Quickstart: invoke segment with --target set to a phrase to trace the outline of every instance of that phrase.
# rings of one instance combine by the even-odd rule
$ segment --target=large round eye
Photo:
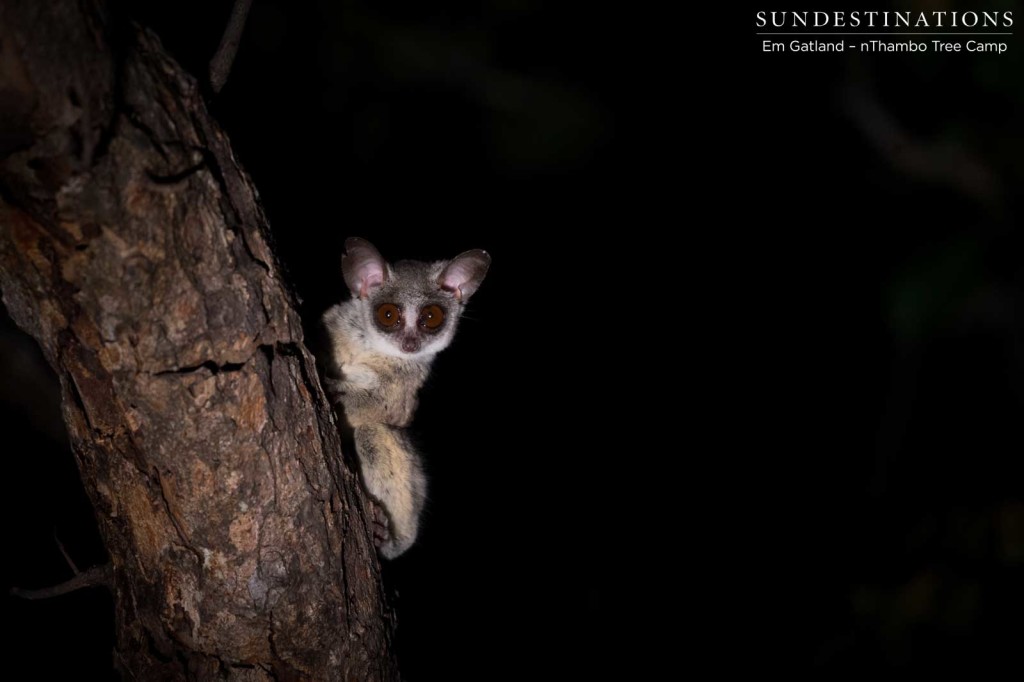
[[[376,315],[377,323],[386,330],[393,330],[398,328],[401,318],[400,310],[396,305],[389,303],[385,303],[378,307]]]
[[[444,321],[444,311],[439,305],[427,305],[420,312],[418,324],[429,331],[436,331],[441,327]]]

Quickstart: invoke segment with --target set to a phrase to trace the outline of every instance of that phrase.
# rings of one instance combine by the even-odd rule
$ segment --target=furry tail
[[[370,495],[383,505],[389,519],[390,537],[380,546],[380,552],[385,558],[392,559],[406,551],[415,541],[418,531],[419,519],[425,502],[427,483],[418,454],[404,430],[381,424],[367,424],[354,428],[354,440],[361,467],[364,484]]]

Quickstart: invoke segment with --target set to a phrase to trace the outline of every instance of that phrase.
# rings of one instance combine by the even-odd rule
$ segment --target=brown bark
[[[313,360],[304,346],[300,320],[268,241],[268,225],[250,180],[233,157],[228,140],[209,116],[195,81],[167,56],[152,33],[116,21],[102,1],[0,2],[0,287],[11,316],[40,342],[62,385],[63,411],[79,468],[111,558],[117,627],[114,661],[126,679],[398,679],[390,644],[392,620],[384,601],[362,493],[349,462],[343,462],[333,415],[320,387]]]

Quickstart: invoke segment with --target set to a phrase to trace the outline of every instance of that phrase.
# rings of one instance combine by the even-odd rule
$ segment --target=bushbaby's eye
[[[427,305],[420,312],[418,323],[422,327],[429,331],[436,331],[441,327],[444,321],[444,311],[439,305]]]
[[[401,318],[400,310],[396,305],[389,303],[385,303],[378,307],[376,315],[377,322],[384,330],[393,330],[398,328]]]

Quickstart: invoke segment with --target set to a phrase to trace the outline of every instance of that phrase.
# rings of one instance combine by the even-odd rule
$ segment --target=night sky
[[[1020,223],[1024,49],[1014,35],[1005,54],[763,54],[758,37],[745,44],[746,68],[727,106],[746,101],[749,117],[736,130],[736,190],[753,209],[747,223],[753,233],[730,257],[743,333],[730,347],[742,355],[736,392],[745,395],[737,419],[747,422],[745,453],[737,458],[750,477],[737,485],[737,506],[718,535],[737,534],[728,562],[749,587],[742,604],[773,632],[771,654],[790,663],[831,671],[988,669],[1015,660],[1024,627],[1024,470],[1020,433],[1024,362],[1019,310],[1022,281]],[[918,2],[871,6],[898,10],[970,9],[966,3]],[[992,3],[1024,20],[1019,2]]]
[[[232,75],[210,106],[260,191],[281,261],[299,296],[311,344],[321,312],[345,296],[339,260],[345,237],[364,236],[388,258],[443,259],[473,247],[489,250],[494,262],[451,347],[439,356],[413,426],[430,476],[430,497],[418,543],[384,570],[398,612],[401,665],[408,680],[636,676],[660,654],[683,667],[712,640],[729,663],[770,662],[823,671],[929,670],[1010,662],[1024,632],[1024,475],[1019,425],[1024,391],[1024,338],[1017,315],[1022,282],[1018,197],[1024,176],[1024,48],[1011,39],[1007,54],[764,54],[746,9],[666,39],[654,36],[657,18],[630,11],[513,0],[485,3],[256,2]],[[103,562],[104,554],[48,389],[27,346],[5,327],[5,427],[31,449],[7,456],[4,584],[35,588],[67,579],[55,532],[81,567]],[[81,593],[44,603],[3,602],[10,660],[72,662],[79,673],[109,674],[113,624],[106,595]],[[192,73],[201,74],[218,41],[229,3],[181,2],[139,16]],[[917,11],[948,4],[918,0],[898,5]]]

